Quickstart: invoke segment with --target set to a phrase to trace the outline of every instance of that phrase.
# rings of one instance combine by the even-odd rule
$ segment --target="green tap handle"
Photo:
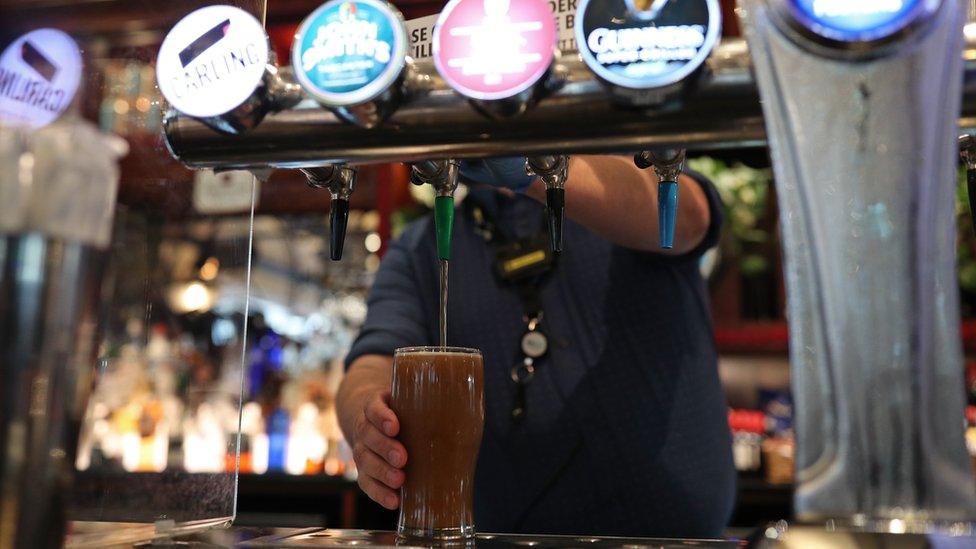
[[[434,205],[435,221],[435,230],[436,234],[438,258],[441,260],[450,260],[451,245],[454,216],[454,200],[453,196],[436,196]]]

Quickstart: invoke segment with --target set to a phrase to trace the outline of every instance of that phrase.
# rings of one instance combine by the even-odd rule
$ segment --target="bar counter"
[[[493,549],[530,547],[545,548],[584,548],[675,549],[692,547],[718,549],[731,549],[740,546],[738,541],[716,540],[692,540],[614,537],[521,535],[509,534],[478,534],[475,539],[463,542],[453,542],[442,544],[425,542],[421,540],[398,540],[394,532],[384,531],[327,529],[317,528],[307,529],[231,528],[192,535],[178,540],[181,547],[211,549],[236,547],[248,548],[327,547],[353,547],[374,548],[403,547],[423,548],[428,547],[445,547]],[[157,543],[152,547],[168,547]]]

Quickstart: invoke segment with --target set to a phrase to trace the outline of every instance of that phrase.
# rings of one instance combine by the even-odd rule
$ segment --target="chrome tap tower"
[[[0,346],[0,548],[59,547],[64,537],[66,501],[71,487],[78,436],[92,382],[97,348],[99,293],[112,230],[118,178],[115,158],[124,154],[124,141],[103,136],[85,122],[60,123],[38,131],[0,127]]]
[[[883,3],[739,0],[761,97],[778,190],[788,286],[792,376],[797,438],[795,512],[801,522],[845,524],[856,529],[891,532],[969,531],[976,514],[976,486],[961,434],[964,402],[955,257],[954,210],[957,124],[961,94],[964,4],[954,0]]]

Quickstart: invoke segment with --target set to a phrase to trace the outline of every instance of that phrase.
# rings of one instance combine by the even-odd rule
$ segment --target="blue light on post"
[[[811,32],[824,38],[846,43],[863,43],[885,39],[902,31],[914,23],[936,11],[941,3],[941,0],[788,0],[786,3],[793,18],[801,25]]]

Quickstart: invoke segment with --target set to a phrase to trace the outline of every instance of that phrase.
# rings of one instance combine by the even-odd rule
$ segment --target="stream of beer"
[[[448,260],[441,259],[439,262],[440,282],[439,317],[440,347],[447,347],[447,311],[448,289]]]

